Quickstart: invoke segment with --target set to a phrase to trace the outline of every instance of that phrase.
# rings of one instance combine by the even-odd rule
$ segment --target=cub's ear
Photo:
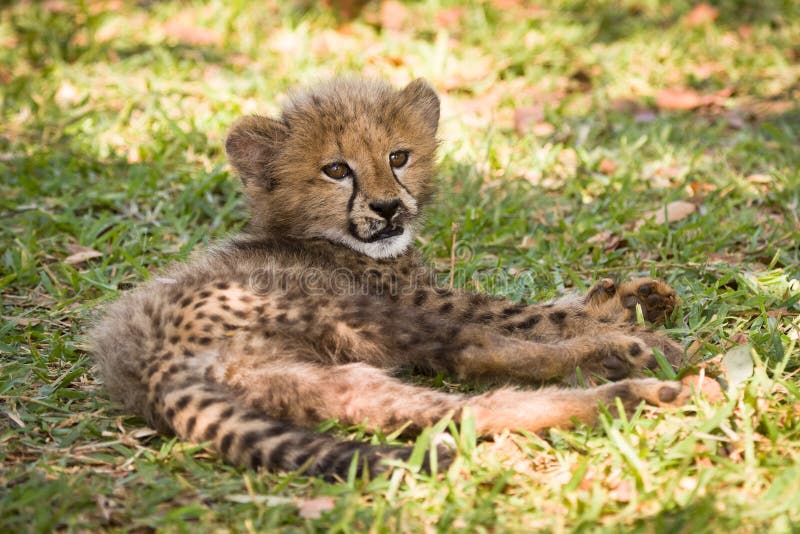
[[[430,128],[432,135],[437,131],[440,112],[440,104],[438,96],[432,86],[424,78],[417,78],[400,91],[400,98],[403,105],[407,106],[421,116],[425,123]]]
[[[234,125],[225,142],[225,148],[229,161],[238,174],[245,185],[259,185],[270,191],[274,185],[274,170],[275,160],[287,135],[287,130],[284,124],[268,117],[254,115],[241,118]]]

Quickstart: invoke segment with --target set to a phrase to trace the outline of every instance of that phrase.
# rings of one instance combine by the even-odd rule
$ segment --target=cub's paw
[[[645,320],[655,324],[663,324],[678,304],[679,300],[674,290],[664,282],[649,278],[639,278],[621,285],[618,290],[619,302],[626,311],[628,321],[636,322],[636,305],[640,306]]]
[[[609,334],[591,338],[585,338],[586,344],[583,357],[577,363],[585,385],[594,385],[608,380],[615,381],[638,375],[645,369],[655,369],[657,363],[649,346],[640,338],[623,334]],[[567,378],[567,383],[574,385],[579,383],[577,372],[573,375]]]
[[[608,384],[597,388],[602,398],[602,402],[610,408],[614,408],[616,403],[615,399],[619,398],[627,413],[632,412],[643,402],[653,406],[660,406],[664,407],[685,405],[691,394],[690,388],[679,382],[671,381],[664,381],[653,378],[627,380],[613,384]]]
[[[617,293],[617,287],[615,282],[609,278],[603,278],[593,285],[588,291],[584,299],[584,304],[590,306],[597,306],[602,304],[613,298]]]

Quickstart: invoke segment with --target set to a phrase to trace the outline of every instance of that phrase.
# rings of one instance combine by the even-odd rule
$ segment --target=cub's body
[[[109,306],[92,332],[93,351],[111,395],[163,432],[173,432],[185,439],[208,442],[234,463],[327,476],[345,475],[355,454],[371,473],[385,469],[384,457],[406,457],[406,447],[375,447],[312,432],[308,428],[331,417],[388,431],[404,427],[416,431],[451,413],[457,420],[468,406],[483,435],[507,429],[534,430],[596,420],[599,403],[613,407],[618,396],[628,409],[644,401],[654,404],[681,403],[686,394],[677,383],[630,377],[655,364],[650,347],[658,347],[673,363],[680,358],[680,348],[661,333],[635,325],[633,312],[639,305],[648,320],[658,323],[677,303],[671,288],[655,280],[639,280],[618,286],[604,279],[585,296],[546,305],[525,305],[498,298],[437,287],[434,277],[411,246],[422,208],[430,201],[439,107],[438,98],[426,83],[417,80],[399,92],[381,82],[336,81],[294,97],[278,119],[247,117],[236,124],[225,145],[232,164],[242,178],[253,216],[245,231],[189,263],[178,266]],[[392,374],[403,367],[434,373],[443,372],[467,380],[533,385],[576,384],[576,368],[589,384],[605,379],[617,382],[589,388],[497,389],[475,397],[412,386]]]

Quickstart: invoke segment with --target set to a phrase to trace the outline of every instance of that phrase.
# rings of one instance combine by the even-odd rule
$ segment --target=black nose
[[[400,199],[394,199],[392,200],[385,200],[372,202],[368,205],[372,210],[390,222],[397,210],[400,205]]]

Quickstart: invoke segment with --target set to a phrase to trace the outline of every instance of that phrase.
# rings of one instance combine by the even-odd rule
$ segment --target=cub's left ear
[[[433,87],[424,78],[417,78],[400,91],[400,98],[402,103],[420,116],[431,130],[431,134],[435,134],[438,127],[440,112],[440,101]]]
[[[258,185],[267,190],[272,190],[275,180],[274,164],[275,159],[287,135],[286,127],[282,122],[263,116],[254,115],[241,118],[236,122],[226,140],[225,147],[229,161],[239,175],[245,185]]]

